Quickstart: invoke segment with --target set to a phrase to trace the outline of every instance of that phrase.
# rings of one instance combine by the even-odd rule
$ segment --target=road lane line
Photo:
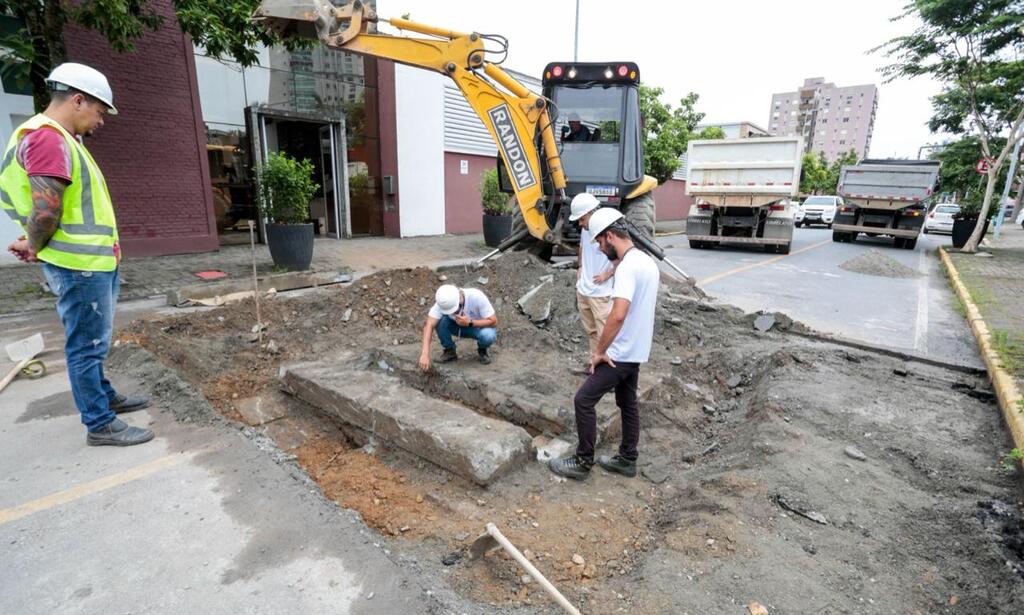
[[[818,248],[833,242],[829,239],[794,251],[787,255],[781,255],[766,260],[736,268],[698,280],[697,285],[702,286],[715,282],[727,277],[759,267],[771,264],[796,255]]]
[[[922,276],[919,280],[918,285],[918,293],[917,312],[915,326],[915,330],[914,349],[922,354],[927,354],[928,350],[927,345],[928,321],[929,317],[928,312],[928,304],[929,282],[927,267],[927,255],[926,250],[922,250],[919,257],[919,264],[918,269]]]
[[[0,526],[38,512],[44,511],[145,477],[178,464],[190,458],[191,455],[175,453],[129,469],[61,491],[12,507],[0,510]]]

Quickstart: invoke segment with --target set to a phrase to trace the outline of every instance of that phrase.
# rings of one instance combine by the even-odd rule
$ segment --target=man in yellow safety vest
[[[66,62],[54,68],[47,80],[52,99],[46,110],[17,127],[6,146],[0,168],[0,208],[23,228],[26,234],[9,245],[7,250],[24,262],[40,262],[50,288],[58,296],[57,310],[66,332],[65,353],[73,397],[87,431],[87,444],[125,446],[147,442],[155,436],[150,430],[127,425],[115,415],[147,407],[149,398],[117,394],[102,370],[112,336],[114,311],[119,288],[118,269],[120,254],[114,209],[102,172],[80,140],[104,125],[104,116],[117,114],[107,77],[89,66]]]

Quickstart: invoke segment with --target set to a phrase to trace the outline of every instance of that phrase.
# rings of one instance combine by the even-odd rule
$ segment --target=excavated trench
[[[699,298],[680,284],[666,282],[660,293],[653,356],[642,372],[641,476],[631,480],[597,470],[583,484],[558,480],[538,461],[535,446],[557,439],[574,442],[573,399],[587,351],[574,306],[574,273],[509,254],[481,268],[421,269],[381,272],[347,286],[264,302],[265,338],[254,342],[254,306],[244,303],[173,318],[139,321],[118,335],[122,345],[141,345],[180,372],[227,418],[253,423],[295,457],[331,500],[358,511],[411,566],[482,605],[480,612],[556,611],[551,603],[512,561],[500,555],[470,562],[461,555],[487,522],[495,522],[584,612],[725,612],[755,600],[781,612],[935,612],[957,604],[968,612],[1017,613],[1024,607],[1018,540],[1022,494],[1019,472],[998,462],[1010,445],[982,378],[786,334],[795,325],[780,315],[767,333],[754,329],[755,316]],[[482,288],[498,309],[499,338],[490,367],[466,359],[422,373],[415,367],[420,327],[435,287],[443,281]],[[618,429],[615,405],[607,399],[601,407],[602,452],[613,451]],[[284,409],[265,423],[246,415],[253,398],[272,399]],[[537,286],[538,313],[522,314],[516,301]],[[301,387],[287,375],[304,370],[308,376]]]

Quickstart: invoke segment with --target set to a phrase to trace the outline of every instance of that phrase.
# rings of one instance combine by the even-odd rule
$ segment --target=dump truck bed
[[[855,206],[872,209],[897,210],[931,197],[938,177],[940,165],[939,161],[877,160],[867,159],[858,164],[842,167],[838,187],[838,194]]]
[[[714,205],[745,206],[758,206],[796,195],[799,186],[802,152],[801,140],[796,137],[770,137],[766,138],[752,138],[691,141],[688,146],[687,165],[687,193]]]

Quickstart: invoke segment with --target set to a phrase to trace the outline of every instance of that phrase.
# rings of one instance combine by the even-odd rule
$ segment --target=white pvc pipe
[[[539,583],[566,612],[572,615],[580,615],[580,611],[573,606],[533,565],[496,527],[493,523],[486,523],[486,531]]]

